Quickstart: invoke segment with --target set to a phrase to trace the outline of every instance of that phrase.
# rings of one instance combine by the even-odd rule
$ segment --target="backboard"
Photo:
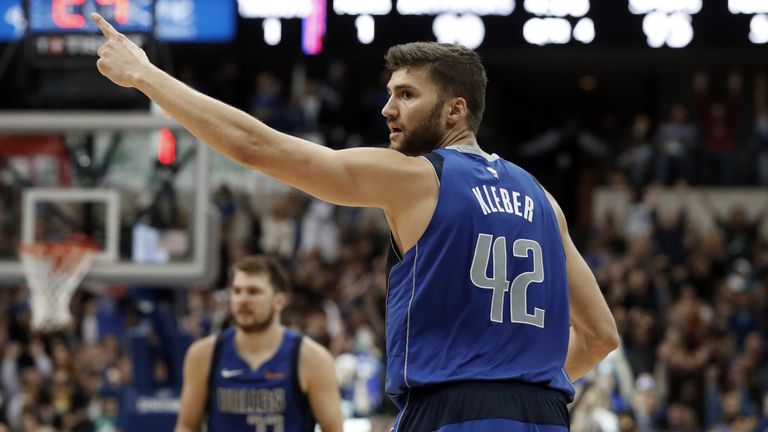
[[[56,241],[74,233],[83,233],[92,238],[101,252],[86,280],[171,286],[206,283],[216,276],[219,230],[218,211],[211,208],[209,170],[211,151],[172,120],[159,115],[131,112],[79,112],[73,113],[26,112],[0,114],[0,282],[13,283],[24,279],[16,248],[19,244],[37,241]]]

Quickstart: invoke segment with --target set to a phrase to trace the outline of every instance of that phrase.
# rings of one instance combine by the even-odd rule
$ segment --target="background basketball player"
[[[323,431],[341,432],[343,421],[333,359],[327,350],[312,340],[280,325],[280,314],[287,301],[288,277],[276,259],[265,256],[247,256],[234,265],[231,287],[230,308],[236,325],[223,331],[217,336],[210,336],[194,343],[187,352],[184,367],[184,380],[176,432],[201,431],[207,415],[207,431],[312,432],[318,422]]]

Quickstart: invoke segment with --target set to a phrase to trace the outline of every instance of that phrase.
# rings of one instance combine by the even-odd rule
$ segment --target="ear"
[[[280,292],[276,293],[273,300],[275,306],[279,311],[285,308],[285,307],[288,303],[289,297],[288,299],[288,294],[284,292]]]
[[[467,102],[463,97],[459,97],[449,99],[448,104],[449,111],[448,112],[447,120],[449,127],[452,127],[466,119],[468,112]]]

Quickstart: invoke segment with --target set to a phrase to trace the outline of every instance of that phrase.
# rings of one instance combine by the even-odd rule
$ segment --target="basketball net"
[[[69,306],[73,294],[89,270],[97,251],[95,247],[82,241],[65,243],[55,243],[41,242],[21,245],[19,250],[23,268],[30,291],[30,299],[32,314],[32,328],[38,331],[46,332],[60,330],[68,326],[72,319]]]

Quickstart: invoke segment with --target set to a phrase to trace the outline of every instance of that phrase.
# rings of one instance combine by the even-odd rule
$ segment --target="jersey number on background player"
[[[534,308],[534,314],[528,314],[527,309],[527,288],[532,283],[541,283],[544,279],[544,272],[541,246],[538,242],[528,239],[518,239],[514,242],[512,250],[515,257],[528,258],[532,253],[533,261],[533,271],[519,274],[513,281],[510,287],[507,277],[507,254],[506,239],[503,235],[494,240],[493,235],[480,233],[478,237],[470,272],[473,284],[481,288],[493,290],[490,314],[490,320],[499,323],[503,322],[504,297],[506,292],[510,290],[510,313],[512,322],[532,325],[543,329],[545,310],[538,308]],[[486,273],[491,255],[491,247],[493,247],[493,272],[492,277],[488,278]]]
[[[275,415],[268,415],[264,416],[260,415],[252,415],[248,416],[248,424],[255,426],[255,432],[267,432],[269,426],[272,426],[271,432],[284,432],[284,419],[282,415],[277,414]]]

